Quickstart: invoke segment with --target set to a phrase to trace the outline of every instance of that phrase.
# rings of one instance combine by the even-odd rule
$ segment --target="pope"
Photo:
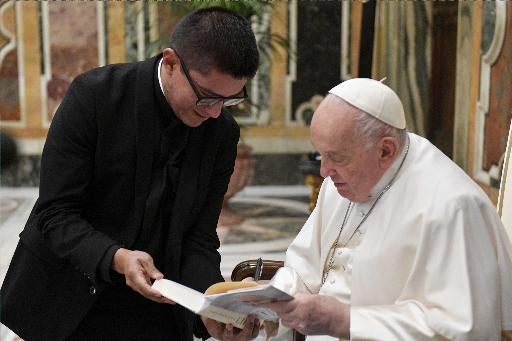
[[[403,106],[395,92],[381,82],[370,79],[352,79],[335,86],[321,103],[313,116],[310,140],[321,156],[321,173],[324,178],[315,209],[296,238],[287,250],[285,264],[272,279],[273,285],[295,296],[290,302],[266,304],[278,313],[281,323],[278,339],[283,340],[286,326],[311,336],[306,340],[327,340],[338,338],[357,340],[419,340],[442,339],[473,340],[499,340],[502,330],[512,329],[512,247],[494,206],[477,184],[460,168],[425,138],[407,132]]]

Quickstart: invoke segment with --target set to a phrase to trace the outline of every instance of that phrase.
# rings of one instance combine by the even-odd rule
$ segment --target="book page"
[[[236,327],[242,329],[246,323],[247,314],[241,312],[236,310],[229,310],[222,307],[211,306],[209,301],[205,300],[205,296],[201,293],[195,290],[173,281],[166,279],[155,280],[152,287],[157,290],[164,296],[197,314],[210,318],[223,323],[231,323]]]
[[[224,323],[231,323],[238,328],[243,328],[246,321],[246,317],[250,314],[254,315],[261,320],[277,320],[278,316],[275,312],[268,308],[256,306],[257,303],[273,301],[284,301],[293,299],[293,297],[282,291],[270,285],[266,285],[240,289],[212,295],[206,295],[173,281],[165,279],[155,280],[152,287],[157,290],[164,296],[170,299],[195,313],[218,321]]]
[[[196,313],[197,313],[202,309],[205,304],[204,296],[202,293],[173,281],[165,279],[161,279],[155,281],[152,286],[155,289],[159,291],[162,295],[171,300],[183,306]]]
[[[291,300],[294,297],[287,293],[275,287],[271,284],[267,284],[263,285],[260,285],[256,287],[252,287],[230,290],[223,295],[233,295],[238,296],[246,301],[255,302],[285,301]]]
[[[257,316],[261,320],[277,320],[278,318],[277,314],[269,308],[256,306],[259,303],[274,301],[287,301],[293,299],[293,297],[282,291],[270,285],[265,285],[263,286],[253,287],[233,290],[226,293],[211,295],[206,295],[205,298],[210,304],[224,309],[236,311],[246,314],[252,314]]]

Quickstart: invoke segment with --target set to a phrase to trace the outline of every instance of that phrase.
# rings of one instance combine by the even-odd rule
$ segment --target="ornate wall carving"
[[[20,108],[20,83],[19,79],[21,76],[19,65],[20,58],[19,55],[20,51],[18,43],[18,30],[17,26],[19,19],[19,5],[14,1],[5,1],[0,3],[0,120],[8,126],[23,124]]]
[[[512,5],[506,1],[494,1],[492,2],[484,2],[483,13],[482,41],[481,46],[480,87],[477,111],[475,137],[477,147],[474,167],[475,177],[485,184],[498,187],[503,159],[512,112],[512,99],[510,93],[512,74],[512,43]]]

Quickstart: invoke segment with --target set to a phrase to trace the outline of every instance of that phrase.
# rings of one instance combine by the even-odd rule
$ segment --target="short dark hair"
[[[221,72],[226,73],[238,79],[243,78],[250,78],[254,76],[257,70],[259,62],[259,55],[254,34],[247,19],[230,10],[218,7],[212,7],[196,10],[184,17],[176,26],[170,38],[169,44],[171,48],[175,49],[185,61],[189,67],[203,74],[207,74],[213,67]]]

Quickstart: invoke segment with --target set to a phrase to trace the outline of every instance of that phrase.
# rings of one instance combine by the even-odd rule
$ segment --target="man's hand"
[[[151,287],[151,279],[159,279],[163,278],[163,274],[155,267],[152,257],[145,252],[139,251],[132,251],[121,247],[114,255],[112,264],[112,268],[117,272],[125,276],[126,284],[128,286],[150,300],[160,303],[169,303],[174,304],[176,303],[164,297],[156,290]]]
[[[328,335],[346,339],[350,339],[350,309],[349,305],[344,304],[333,297],[322,295],[315,295],[297,294],[292,301],[283,302],[265,303],[260,305],[273,309],[279,315],[282,324],[296,330],[305,335]]]
[[[205,317],[201,317],[202,320],[210,335],[214,338],[218,340],[224,341],[228,341],[232,340],[239,341],[251,340],[257,337],[259,333],[259,322],[253,315],[249,315],[243,329],[234,328],[232,324],[227,324],[227,325]]]

